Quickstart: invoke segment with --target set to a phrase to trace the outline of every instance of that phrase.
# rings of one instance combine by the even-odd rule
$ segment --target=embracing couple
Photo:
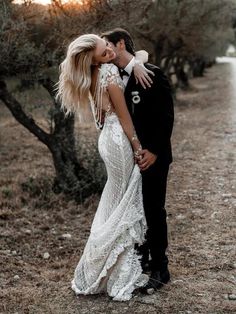
[[[145,51],[134,52],[134,44],[129,33],[123,29],[115,29],[99,36],[92,34],[83,35],[74,40],[68,48],[66,57],[60,67],[60,76],[57,96],[61,101],[62,107],[67,114],[78,111],[90,103],[96,125],[101,131],[98,143],[99,152],[105,164],[108,177],[91,227],[91,231],[83,253],[75,271],[72,287],[76,294],[95,294],[105,292],[115,300],[124,301],[130,299],[134,290],[138,289],[143,293],[150,294],[160,288],[170,280],[166,251],[168,243],[167,238],[167,227],[165,206],[166,188],[169,165],[172,161],[171,144],[170,140],[173,126],[174,112],[170,85],[166,77],[158,67],[147,62],[149,57]]]

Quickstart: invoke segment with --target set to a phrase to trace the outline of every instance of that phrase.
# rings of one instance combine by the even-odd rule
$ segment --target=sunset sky
[[[34,0],[31,2],[47,5],[45,4],[50,4],[51,2],[51,0]],[[16,0],[13,2],[21,4],[21,3],[25,2],[22,0]],[[64,0],[61,2],[66,2],[70,0]],[[80,2],[79,0],[77,1]]]

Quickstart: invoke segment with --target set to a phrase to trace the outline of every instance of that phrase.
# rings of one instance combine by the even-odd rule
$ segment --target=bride
[[[143,208],[141,184],[141,174],[135,160],[143,157],[139,154],[141,147],[125,102],[124,93],[124,85],[117,68],[114,64],[108,63],[116,57],[108,42],[94,34],[86,34],[77,38],[69,45],[66,57],[60,66],[60,75],[57,96],[61,102],[66,114],[70,114],[79,110],[90,103],[97,128],[102,129],[99,137],[98,146],[99,152],[105,164],[108,178],[101,197],[91,228],[90,234],[82,256],[76,268],[72,284],[72,288],[76,294],[94,294],[105,292],[115,300],[122,301],[129,300],[132,296],[134,289],[145,285],[148,280],[147,275],[142,274],[140,259],[135,250],[135,244],[143,244],[146,228],[146,222]],[[144,50],[136,53],[136,75],[141,80],[147,76],[145,68],[139,64],[147,61],[147,54]]]

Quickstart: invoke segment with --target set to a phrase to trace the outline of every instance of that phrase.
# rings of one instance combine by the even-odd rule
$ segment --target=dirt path
[[[208,70],[204,78],[193,79],[191,91],[179,93],[173,139],[175,161],[172,165],[169,181],[167,205],[169,230],[169,251],[172,282],[152,296],[136,295],[130,302],[122,303],[114,302],[104,296],[93,296],[76,298],[70,288],[70,281],[89,232],[89,227],[97,205],[98,197],[93,198],[86,204],[86,208],[78,207],[50,194],[46,196],[42,193],[47,207],[36,210],[38,193],[44,191],[46,182],[43,177],[52,176],[53,170],[47,150],[14,121],[6,109],[1,106],[0,129],[1,150],[0,155],[0,201],[3,208],[0,215],[0,266],[2,271],[0,275],[0,313],[43,313],[62,314],[111,313],[115,314],[142,313],[188,314],[197,313],[235,313],[236,309],[236,281],[235,237],[236,181],[236,59],[221,59],[220,63]],[[37,201],[27,203],[27,193],[19,187],[30,174],[32,179],[28,188]],[[41,184],[36,191],[33,179],[39,176]],[[49,258],[42,258],[45,252],[49,253]],[[71,234],[71,238],[61,236],[67,233]]]

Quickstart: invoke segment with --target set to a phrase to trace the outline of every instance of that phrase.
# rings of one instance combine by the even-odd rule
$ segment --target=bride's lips
[[[111,60],[115,58],[116,56],[116,54],[113,50],[113,54],[111,54]]]

